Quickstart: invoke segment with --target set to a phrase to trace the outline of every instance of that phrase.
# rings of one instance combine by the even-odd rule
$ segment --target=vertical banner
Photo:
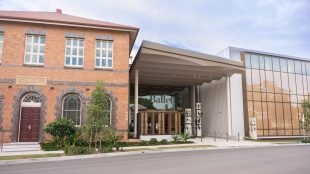
[[[197,136],[200,137],[202,136],[202,129],[201,118],[202,114],[201,107],[201,103],[196,103],[196,128]]]
[[[256,122],[256,118],[255,117],[251,117],[249,120],[250,128],[250,138],[256,140],[257,138],[257,133]]]
[[[191,110],[192,109],[188,108],[186,109],[185,110],[185,128],[184,132],[188,132],[190,135],[191,137],[192,135],[192,121],[191,116],[192,118]]]

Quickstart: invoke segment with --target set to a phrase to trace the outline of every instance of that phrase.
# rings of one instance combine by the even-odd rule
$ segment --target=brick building
[[[55,12],[31,12],[9,11],[0,11],[0,129],[5,142],[32,141],[38,142],[44,140],[43,128],[48,123],[58,118],[65,117],[71,118],[78,127],[86,118],[86,108],[90,100],[90,96],[96,81],[103,81],[111,103],[109,108],[111,125],[117,130],[124,133],[124,138],[127,139],[128,123],[128,101],[129,79],[128,58],[139,29],[134,27],[89,19],[63,14],[60,9]]]

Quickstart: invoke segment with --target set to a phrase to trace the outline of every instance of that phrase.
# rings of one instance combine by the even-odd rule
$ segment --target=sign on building
[[[250,138],[253,139],[257,139],[257,133],[256,122],[256,118],[255,117],[251,117],[249,120],[250,130]]]
[[[192,113],[190,108],[186,108],[188,109],[185,109],[185,131],[183,132],[187,132],[191,135],[189,136],[192,136],[192,118],[191,120]]]
[[[202,124],[201,120],[202,114],[201,107],[201,103],[196,103],[196,122],[197,132],[197,136],[200,137],[202,136]]]

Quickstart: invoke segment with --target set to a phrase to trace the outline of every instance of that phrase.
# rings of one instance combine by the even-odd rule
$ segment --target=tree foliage
[[[89,142],[89,147],[91,147],[92,143],[95,143],[95,149],[96,147],[98,142],[99,142],[101,147],[101,141],[103,141],[105,136],[105,132],[110,128],[110,125],[108,115],[109,115],[107,110],[109,102],[108,100],[109,100],[106,95],[106,91],[104,87],[102,82],[97,82],[94,90],[91,95],[92,97],[91,102],[88,108],[86,121],[82,128],[83,138],[87,141]]]
[[[310,102],[307,101],[302,104],[302,105],[304,112],[304,126],[305,126],[304,128],[306,131],[308,135],[310,131]]]

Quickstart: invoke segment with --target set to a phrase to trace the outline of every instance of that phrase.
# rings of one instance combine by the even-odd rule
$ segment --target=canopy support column
[[[134,138],[138,138],[137,131],[137,123],[138,119],[137,121],[138,109],[138,87],[139,83],[138,85],[139,81],[139,71],[137,68],[135,71],[135,85],[134,100],[135,103],[134,108]]]

